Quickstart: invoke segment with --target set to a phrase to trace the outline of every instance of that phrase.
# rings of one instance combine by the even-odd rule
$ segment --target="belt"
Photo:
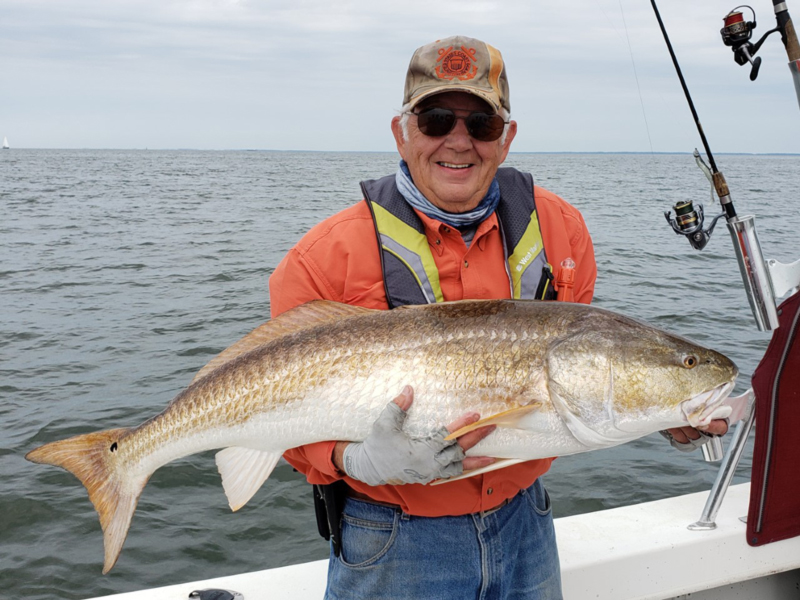
[[[348,487],[346,496],[361,501],[377,505],[388,507],[402,512],[402,508],[396,504],[378,501],[361,492]],[[512,502],[516,496],[516,495],[502,501],[502,502],[493,508],[475,513],[483,517],[489,516],[503,508]]]
[[[490,515],[498,511],[506,506],[512,502],[517,495],[506,499],[497,506],[492,508],[485,511],[480,511],[481,517],[485,517]]]

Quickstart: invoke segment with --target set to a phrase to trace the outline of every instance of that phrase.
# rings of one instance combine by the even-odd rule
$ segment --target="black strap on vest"
[[[391,175],[375,180],[370,180],[361,182],[362,193],[372,215],[378,247],[388,306],[392,309],[402,306],[413,304],[425,304],[425,299],[420,296],[418,285],[413,273],[408,270],[396,256],[382,249],[380,235],[371,202],[373,201],[388,209],[392,214],[417,231],[424,234],[424,227],[420,219],[398,190],[395,181],[395,175]],[[393,284],[390,291],[386,275],[387,271],[393,273]]]
[[[501,224],[506,248],[509,252],[516,247],[526,230],[531,216],[535,209],[535,203],[533,195],[533,188],[534,184],[532,176],[528,173],[524,173],[512,168],[500,168],[496,176],[500,185],[501,199],[496,210],[498,218]]]

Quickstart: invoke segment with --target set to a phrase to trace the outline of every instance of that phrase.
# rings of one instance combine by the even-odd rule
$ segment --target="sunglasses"
[[[466,116],[457,116],[453,110],[442,108],[428,108],[417,113],[413,112],[409,113],[418,116],[418,128],[425,135],[432,137],[441,137],[450,133],[455,127],[457,120],[464,120],[468,132],[475,140],[489,142],[500,138],[507,123],[500,115],[481,112],[473,112]]]

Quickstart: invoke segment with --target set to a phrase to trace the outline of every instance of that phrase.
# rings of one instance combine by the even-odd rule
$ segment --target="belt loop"
[[[475,526],[478,533],[482,533],[486,529],[486,525],[484,519],[484,514],[482,510],[481,512],[469,514],[468,516],[472,518]]]

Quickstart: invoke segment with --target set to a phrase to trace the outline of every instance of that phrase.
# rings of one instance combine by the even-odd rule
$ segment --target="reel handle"
[[[759,69],[762,61],[761,57],[757,57],[753,62],[752,60],[752,66],[750,76],[750,80],[753,81],[757,78]]]
[[[751,69],[749,77],[751,81],[755,81],[757,77],[762,61],[761,57],[754,58],[749,50],[753,47],[752,44],[747,44],[736,50],[737,56],[737,62],[739,62],[738,54],[741,54],[745,60],[740,63],[749,62],[751,65]]]

